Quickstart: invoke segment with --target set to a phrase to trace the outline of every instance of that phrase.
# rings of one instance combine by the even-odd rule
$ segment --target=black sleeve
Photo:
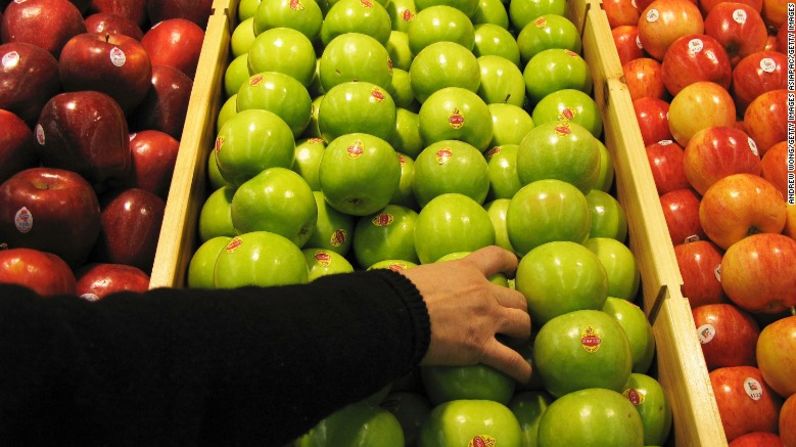
[[[18,286],[0,286],[0,445],[122,445],[139,446],[180,445],[282,445],[311,428],[317,421],[343,405],[363,399],[409,371],[420,361],[428,346],[430,334],[428,313],[420,294],[407,278],[387,270],[328,276],[304,286],[226,290],[192,290],[160,289],[141,294],[123,293],[92,303],[73,297],[41,298]]]

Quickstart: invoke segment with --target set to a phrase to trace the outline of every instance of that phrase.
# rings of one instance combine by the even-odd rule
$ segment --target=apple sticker
[[[394,220],[393,214],[385,213],[379,213],[370,221],[374,226],[381,227],[389,226]]]
[[[16,67],[20,59],[19,53],[15,51],[12,51],[5,54],[2,59],[2,65],[4,69],[8,70],[12,69]]]
[[[646,15],[646,19],[649,23],[653,23],[657,21],[660,17],[660,14],[658,10],[653,8],[648,11]]]
[[[126,62],[126,56],[123,50],[117,47],[113,47],[110,51],[110,57],[111,63],[115,66],[120,68],[124,66]]]
[[[15,226],[18,231],[23,234],[29,233],[33,227],[33,215],[27,208],[23,206],[15,214],[14,220]]]
[[[763,390],[761,385],[755,378],[747,377],[744,381],[744,389],[747,395],[753,400],[757,401],[761,399],[763,395]]]
[[[776,70],[777,66],[776,62],[775,60],[771,58],[767,57],[760,60],[760,69],[767,73],[772,73]]]
[[[35,136],[38,144],[42,146],[46,145],[45,144],[45,135],[43,127],[41,124],[37,124],[35,130]]]
[[[750,149],[756,157],[760,157],[759,151],[757,146],[754,140],[750,137],[749,136],[748,141]]]
[[[742,25],[746,22],[747,18],[747,14],[744,10],[740,9],[736,9],[733,13],[732,16],[733,20],[737,23],[741,25]]]
[[[708,323],[702,325],[697,328],[698,336],[700,343],[704,345],[710,343],[714,339],[716,332],[715,327]]]
[[[628,388],[622,393],[634,406],[638,406],[643,404],[646,401],[645,394],[642,390],[638,390],[634,388]]]
[[[331,256],[327,252],[320,250],[314,254],[314,258],[320,265],[324,266],[328,266],[331,262]]]
[[[704,45],[701,39],[697,38],[690,40],[688,44],[688,50],[691,55],[701,52],[704,46]]]
[[[468,443],[468,447],[496,447],[496,439],[490,436],[486,435],[477,435]]]
[[[330,240],[330,244],[334,247],[340,247],[346,240],[346,231],[341,228],[334,231],[331,236]]]
[[[601,338],[591,326],[588,326],[581,335],[581,344],[584,349],[585,350],[590,353],[593,353],[598,351],[602,342]]]

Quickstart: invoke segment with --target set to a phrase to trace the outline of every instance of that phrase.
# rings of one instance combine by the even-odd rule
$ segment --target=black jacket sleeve
[[[323,277],[309,285],[229,290],[194,290],[160,289],[141,294],[123,293],[92,303],[73,297],[39,298],[25,288],[0,285],[0,446],[79,445],[171,446],[212,445],[283,445],[341,406],[367,397],[417,365],[427,349],[430,333],[428,312],[416,287],[402,275],[386,270]]]

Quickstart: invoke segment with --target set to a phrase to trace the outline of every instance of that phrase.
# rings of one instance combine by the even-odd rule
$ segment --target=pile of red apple
[[[118,290],[146,291],[178,148],[211,1],[163,0],[17,0],[0,2],[0,231],[0,282],[26,285],[43,295],[76,294],[93,301]]]
[[[796,208],[789,204],[788,177],[787,118],[786,2],[778,0],[715,1],[663,0],[652,1],[611,0],[603,2],[614,36],[666,220],[683,279],[683,294],[689,299],[727,437],[733,446],[796,446],[796,340],[796,316],[790,315],[796,302]]]

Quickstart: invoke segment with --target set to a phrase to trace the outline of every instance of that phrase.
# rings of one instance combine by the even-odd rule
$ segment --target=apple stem
[[[106,42],[107,43],[108,43],[110,38],[110,34],[108,33],[107,32],[105,36]]]

